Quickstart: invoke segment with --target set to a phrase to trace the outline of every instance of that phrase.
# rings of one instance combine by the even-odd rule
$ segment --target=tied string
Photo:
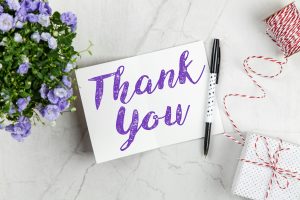
[[[270,168],[272,171],[272,175],[268,183],[268,188],[265,195],[265,199],[269,199],[271,189],[273,186],[275,182],[279,188],[283,190],[288,188],[290,183],[288,179],[289,178],[293,178],[299,181],[300,181],[300,174],[296,171],[294,171],[287,169],[282,168],[278,166],[278,164],[280,157],[281,153],[285,152],[290,150],[290,148],[283,148],[282,145],[282,141],[280,138],[278,147],[274,153],[275,154],[272,154],[270,149],[268,140],[266,137],[262,136],[258,136],[254,144],[254,148],[256,156],[258,159],[258,161],[255,161],[247,159],[241,158],[240,160],[244,162],[253,164],[259,166]],[[258,145],[262,140],[266,149],[268,159],[267,160],[262,156],[258,153]]]
[[[225,132],[224,135],[231,140],[238,144],[243,146],[245,142],[245,138],[242,133],[237,124],[230,113],[227,105],[227,101],[229,97],[237,97],[251,99],[262,99],[266,97],[266,93],[264,87],[255,80],[253,76],[256,75],[264,78],[268,78],[272,79],[275,78],[282,73],[283,69],[283,65],[287,64],[288,57],[300,51],[300,15],[295,3],[291,3],[282,9],[272,15],[265,20],[267,27],[266,33],[276,44],[280,48],[283,53],[284,57],[284,61],[281,61],[274,58],[262,56],[250,56],[245,59],[243,64],[244,70],[253,83],[260,91],[262,95],[250,95],[238,93],[234,93],[228,94],[224,96],[223,101],[225,113],[230,121],[233,127],[237,137]],[[279,70],[273,75],[267,75],[257,72],[249,65],[249,61],[254,59],[263,60],[274,63],[279,66]]]
[[[230,139],[236,143],[241,145],[244,146],[245,141],[245,137],[243,136],[241,131],[238,127],[236,123],[233,119],[228,109],[227,104],[227,99],[230,97],[238,97],[252,99],[261,99],[266,97],[266,93],[264,88],[255,80],[252,74],[258,75],[258,76],[266,78],[270,78],[272,79],[276,77],[281,74],[283,69],[283,65],[286,64],[287,60],[283,62],[280,61],[273,58],[266,57],[262,56],[250,56],[245,59],[243,64],[244,68],[245,71],[247,75],[256,86],[258,87],[262,94],[260,95],[249,95],[245,94],[235,93],[228,94],[224,96],[223,101],[225,112],[225,113],[233,126],[235,132],[239,135],[240,139],[238,139],[230,134],[226,133],[227,132],[223,133],[226,137]],[[264,75],[255,71],[249,64],[249,59],[260,59],[268,61],[275,63],[280,66],[279,67],[279,71],[273,75]]]

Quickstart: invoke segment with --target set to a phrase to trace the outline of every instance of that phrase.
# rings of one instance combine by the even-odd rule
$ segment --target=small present
[[[265,199],[272,200],[300,200],[300,146],[295,145],[278,139],[263,136],[255,134],[248,134],[246,139],[244,145],[233,183],[232,192],[236,195],[255,200],[261,200]]]

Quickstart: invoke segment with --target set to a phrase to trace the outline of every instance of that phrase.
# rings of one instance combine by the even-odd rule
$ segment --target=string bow
[[[255,153],[259,161],[255,161],[242,158],[240,160],[244,162],[253,164],[259,166],[270,168],[272,170],[272,174],[270,179],[268,183],[268,188],[265,195],[265,199],[269,199],[271,189],[273,186],[275,182],[279,188],[283,190],[288,188],[290,183],[288,178],[293,178],[299,181],[300,181],[300,174],[296,171],[294,171],[287,169],[279,167],[278,164],[280,157],[281,153],[285,152],[290,150],[290,148],[283,148],[282,145],[282,141],[280,138],[278,147],[274,153],[272,153],[270,149],[269,144],[267,137],[261,136],[257,136],[256,140],[254,144]],[[266,159],[258,153],[258,144],[260,143],[263,142],[267,152],[267,155],[268,159]]]

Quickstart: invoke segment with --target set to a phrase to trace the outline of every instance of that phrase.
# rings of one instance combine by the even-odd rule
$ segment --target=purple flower
[[[63,111],[67,109],[67,107],[68,109],[70,105],[69,101],[65,100],[60,100],[57,105],[58,105],[58,106],[61,112],[62,111]]]
[[[39,5],[39,10],[40,14],[52,15],[50,14],[52,14],[52,10],[48,3],[46,2],[40,2]]]
[[[66,94],[65,97],[61,98],[62,100],[66,100],[70,98],[73,94],[73,90],[74,89],[70,88],[66,90]]]
[[[50,33],[44,32],[42,32],[41,37],[41,38],[43,41],[47,41],[52,37]]]
[[[58,87],[60,88],[55,88],[54,91],[54,95],[61,99],[63,99],[67,97],[68,93],[68,91],[62,87]]]
[[[24,23],[20,21],[18,21],[17,16],[14,21],[15,26],[14,24],[14,26],[19,29],[23,28]]]
[[[53,121],[57,119],[60,115],[60,108],[56,105],[47,105],[46,107],[41,110],[41,115],[46,119],[50,121]]]
[[[50,37],[48,41],[48,47],[51,49],[56,49],[57,47],[57,41],[54,37]]]
[[[6,32],[12,29],[13,25],[13,22],[14,20],[12,16],[6,13],[4,13],[0,15],[0,30],[3,30],[1,31]]]
[[[41,37],[39,33],[38,32],[34,32],[31,36],[31,39],[37,43],[39,43],[41,39]]]
[[[26,124],[25,123],[30,123],[30,122],[29,118],[22,116],[20,116],[18,120],[18,122]],[[28,125],[29,124],[27,124],[27,125]]]
[[[31,98],[29,97],[25,98],[19,98],[16,103],[18,107],[18,111],[21,112],[25,109],[26,109],[27,106],[31,100]]]
[[[14,41],[18,43],[19,43],[23,42],[23,38],[22,37],[19,33],[15,33],[14,36]]]
[[[73,69],[75,68],[76,64],[75,63],[71,63],[69,62],[66,67],[63,71],[65,72],[69,72]]]
[[[58,98],[54,93],[54,90],[50,90],[47,95],[48,100],[53,104],[57,104],[59,100],[59,96]]]
[[[60,18],[62,22],[69,26],[73,25],[77,23],[77,18],[75,14],[71,12],[64,12],[66,13],[62,13]]]
[[[2,14],[4,10],[3,8],[4,7],[0,5],[0,14]]]
[[[27,12],[33,12],[37,10],[39,5],[39,1],[33,0],[25,0],[21,3],[21,7],[26,9]]]
[[[22,6],[16,13],[16,17],[19,21],[24,22],[26,21],[27,13],[26,8]]]
[[[29,63],[27,62],[23,63],[19,66],[19,67],[17,71],[17,73],[21,74],[22,75],[27,73],[29,68]]]
[[[39,18],[37,17],[39,16],[31,13],[29,14],[28,14],[26,18],[29,22],[34,23],[38,22]]]
[[[25,137],[27,137],[30,133],[31,128],[31,124],[28,118],[21,116],[18,120],[18,124],[17,122],[14,126],[13,124],[6,126],[5,130],[11,133],[11,136],[18,141],[23,141]]]
[[[41,95],[42,98],[45,99],[47,98],[48,88],[46,85],[46,84],[43,83],[41,86],[40,90],[39,91]]]
[[[68,87],[70,88],[72,84],[69,78],[69,77],[64,75],[62,79],[63,84]]]
[[[44,27],[48,27],[50,24],[50,19],[48,15],[43,14],[39,14],[38,17],[38,23],[42,25]]]
[[[60,18],[62,22],[71,27],[72,32],[74,32],[76,30],[77,22],[77,18],[75,14],[71,12],[64,12],[66,13],[62,13]]]
[[[9,9],[14,10],[16,11],[20,9],[21,6],[20,5],[19,0],[6,0],[6,2],[8,5]]]

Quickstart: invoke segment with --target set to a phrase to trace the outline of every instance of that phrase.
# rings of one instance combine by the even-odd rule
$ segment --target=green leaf
[[[36,74],[39,79],[43,79],[43,74],[39,72],[36,73]]]

